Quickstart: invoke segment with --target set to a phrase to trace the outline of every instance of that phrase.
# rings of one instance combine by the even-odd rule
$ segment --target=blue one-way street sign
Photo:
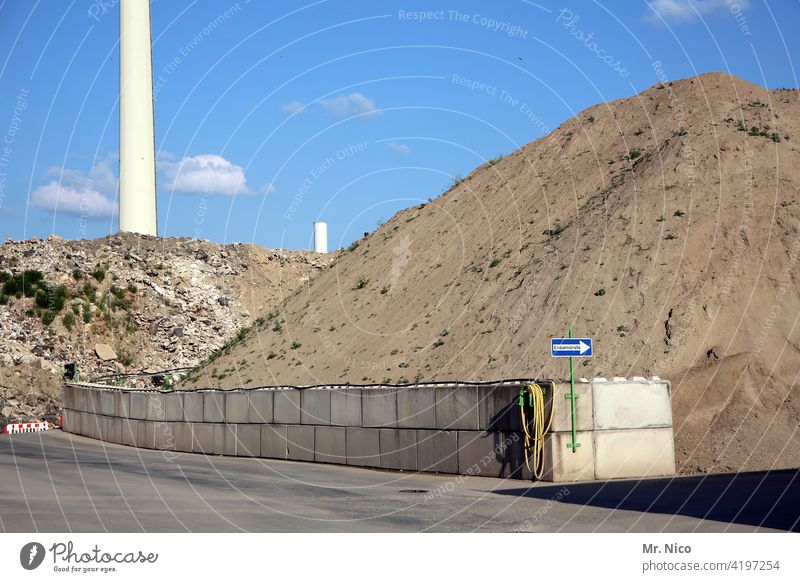
[[[551,357],[591,357],[593,353],[592,339],[588,338],[551,338]]]

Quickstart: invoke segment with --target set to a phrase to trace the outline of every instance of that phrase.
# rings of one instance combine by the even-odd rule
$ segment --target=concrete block
[[[219,423],[220,424],[213,424],[213,447],[212,454],[219,455],[226,455],[226,445],[228,442],[228,435],[229,427],[234,425],[227,425]]]
[[[91,424],[93,421],[92,415],[87,412],[81,412],[80,426],[81,430],[80,434],[87,437],[91,437]]]
[[[304,425],[288,425],[287,430],[287,458],[291,460],[306,461],[314,461],[314,433],[315,427]]]
[[[138,426],[141,421],[122,418],[121,437],[121,444],[128,446],[136,446],[138,431]]]
[[[188,422],[203,422],[204,408],[204,393],[200,392],[185,392],[183,396],[184,416],[184,420]]]
[[[136,391],[131,391],[129,398],[129,418],[143,420],[147,417],[147,393]]]
[[[109,417],[101,415],[97,415],[98,430],[98,434],[97,439],[104,441],[109,441],[108,427],[108,423]]]
[[[154,446],[154,440],[153,421],[139,421],[137,425],[137,431],[135,444],[137,448],[152,449]]]
[[[287,425],[272,425],[266,424],[261,427],[261,456],[266,458],[283,459],[287,459]]]
[[[565,397],[570,394],[570,385],[566,383],[557,383],[555,391],[555,409],[550,432],[571,432],[572,428],[571,405],[571,400]],[[576,431],[582,431],[593,430],[592,388],[590,383],[575,383],[575,393],[578,397],[575,402],[576,406]],[[546,418],[549,418],[553,401],[553,395],[550,385],[544,385],[547,391],[545,399],[546,403]]]
[[[574,451],[566,445],[572,441],[572,435],[568,432],[546,434],[544,448],[544,471],[542,481],[563,482],[594,480],[594,444],[591,432],[577,432],[576,439],[581,445]]]
[[[248,392],[249,400],[248,422],[261,424],[268,423],[272,423],[274,419],[273,412],[273,391],[262,390]]]
[[[130,391],[119,391],[116,396],[115,403],[114,416],[122,418],[128,418],[130,409]]]
[[[146,421],[143,423],[145,427],[145,432],[144,434],[145,438],[143,448],[154,449],[155,447],[155,421]]]
[[[529,481],[532,477],[526,463],[526,454],[524,444],[524,434],[517,432],[504,432],[499,434],[501,438],[496,442],[496,446],[503,471],[503,476],[507,478],[518,479]]]
[[[115,398],[118,392],[109,390],[102,390],[100,393],[100,411],[102,415],[109,416],[114,416],[115,408]]]
[[[261,456],[261,426],[254,424],[241,424],[237,426],[237,432],[236,436],[237,440],[236,451],[236,456],[242,456],[257,457]]]
[[[463,386],[461,387],[438,387],[434,389],[436,397],[436,428],[441,429],[478,430],[480,426],[480,418],[478,402],[478,386]]]
[[[238,425],[234,424],[222,424],[222,436],[223,442],[221,454],[228,456],[236,456],[237,454]]]
[[[594,436],[595,466],[595,478],[604,479],[661,476],[675,474],[674,440],[672,427],[649,429],[606,431],[595,431]]]
[[[436,394],[434,388],[425,388],[410,387],[398,389],[396,393],[397,403],[397,428],[424,428],[431,429],[436,428]]]
[[[416,431],[413,429],[379,429],[380,463],[380,468],[410,471],[417,471]]]
[[[68,409],[64,409],[62,413],[62,430],[67,433],[80,434],[80,413],[76,411]]]
[[[243,391],[233,391],[225,394],[225,421],[229,423],[247,423],[249,420],[249,402],[248,393]]]
[[[192,430],[193,440],[192,453],[213,454],[214,448],[214,424],[198,423],[192,423]]]
[[[154,422],[154,448],[161,451],[176,451],[175,441],[174,428],[176,423],[168,422]]]
[[[193,452],[193,445],[192,424],[187,422],[176,422],[174,425],[174,432],[175,450],[181,452]]]
[[[380,455],[379,430],[375,429],[355,427],[346,427],[346,441],[347,465],[371,467],[380,467]]]
[[[165,413],[165,420],[169,422],[180,422],[184,420],[184,394],[179,392],[169,393],[164,395]]]
[[[487,386],[480,386],[477,391],[479,407],[479,428],[483,430],[506,432],[521,432],[522,428],[518,403],[520,387],[519,385],[491,385]]]
[[[600,430],[611,430],[633,428],[668,427],[672,426],[672,411],[669,384],[665,382],[596,382],[592,384],[594,415],[594,428]]]
[[[331,389],[306,389],[301,391],[300,395],[301,409],[301,424],[318,425],[331,425]]]
[[[88,412],[87,401],[88,389],[77,387],[73,387],[74,409],[83,412]]]
[[[128,418],[121,418],[122,424],[120,431],[120,444],[130,447],[136,447],[136,432],[139,428],[135,425],[140,421],[136,420],[132,420]]]
[[[62,408],[67,409],[76,409],[75,402],[75,394],[76,388],[71,386],[63,385],[62,388],[61,403],[62,401]]]
[[[421,430],[417,430],[417,462],[419,471],[449,473],[454,474],[458,472],[458,455],[457,432],[453,431]]]
[[[103,441],[107,440],[107,423],[108,417],[103,416],[98,414],[96,418],[97,427],[96,438]]]
[[[89,412],[80,412],[81,416],[80,425],[81,430],[80,434],[83,436],[90,437],[91,435],[91,428],[90,424],[93,420]]]
[[[504,436],[502,432],[471,431],[457,431],[458,458],[458,473],[466,475],[497,477],[504,477],[505,469],[504,462],[506,446],[503,442]]]
[[[146,393],[147,411],[146,419],[153,421],[165,421],[165,395],[160,393],[152,392]]]
[[[280,424],[300,424],[301,417],[300,406],[300,391],[293,389],[287,389],[285,390],[275,390],[273,393],[273,406],[274,422]]]
[[[107,421],[108,423],[108,441],[118,444],[122,444],[122,437],[123,419],[118,418],[114,417],[109,417]]]
[[[362,424],[362,403],[361,399],[362,393],[361,389],[348,389],[337,389],[331,391],[331,424],[339,426],[356,426],[360,427]]]
[[[314,461],[317,462],[342,464],[346,464],[346,427],[320,426],[315,427],[314,448]]]
[[[219,391],[209,391],[203,393],[203,422],[210,423],[221,423],[225,421],[225,394]]]
[[[362,391],[362,412],[363,416],[362,421],[364,427],[396,427],[398,415],[397,410],[397,389],[393,388],[364,388]]]
[[[106,418],[99,415],[91,414],[90,425],[91,434],[92,438],[97,439],[102,439],[102,421]]]
[[[89,391],[87,405],[88,403],[88,410],[93,414],[101,414],[101,389],[91,389]]]

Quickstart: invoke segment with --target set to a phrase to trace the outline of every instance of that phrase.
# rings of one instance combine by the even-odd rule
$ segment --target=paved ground
[[[140,450],[55,432],[0,437],[0,527],[7,532],[162,531],[539,531],[754,531],[761,526],[797,530],[800,511],[800,480],[798,471],[679,478],[675,479],[556,485],[486,478],[394,473],[338,466],[254,459],[228,458]]]

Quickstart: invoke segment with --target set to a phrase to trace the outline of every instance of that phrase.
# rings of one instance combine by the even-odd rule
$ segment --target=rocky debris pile
[[[0,248],[0,375],[0,421],[34,415],[55,408],[65,363],[76,362],[82,379],[117,373],[162,370],[195,366],[237,332],[268,311],[332,260],[333,256],[301,251],[277,251],[240,243],[222,245],[186,238],[161,239],[120,233],[97,240],[67,241],[57,237],[14,242],[8,238]]]

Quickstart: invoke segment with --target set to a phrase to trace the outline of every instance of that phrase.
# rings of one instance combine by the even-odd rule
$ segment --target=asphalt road
[[[167,453],[131,448],[53,431],[0,437],[0,528],[7,532],[232,532],[447,531],[570,531],[705,532],[797,529],[800,512],[800,473],[792,471],[558,485],[487,478],[389,472],[319,464]]]

